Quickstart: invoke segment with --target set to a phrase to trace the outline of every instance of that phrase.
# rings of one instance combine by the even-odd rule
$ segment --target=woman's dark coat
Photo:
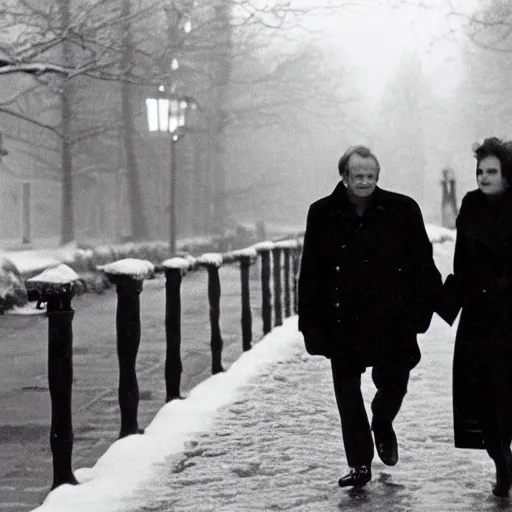
[[[492,207],[483,193],[479,189],[465,195],[456,223],[457,233],[454,261],[454,273],[447,278],[443,292],[443,301],[436,310],[451,325],[462,307],[456,336],[453,367],[453,399],[455,446],[461,448],[484,448],[481,429],[482,422],[487,422],[490,428],[504,440],[510,436],[512,405],[511,387],[512,359],[512,193],[506,192],[500,208]]]
[[[359,218],[341,181],[332,194],[313,203],[309,208],[299,279],[299,329],[303,332],[308,352],[334,358],[348,369],[365,367],[380,363],[398,363],[412,367],[421,359],[416,337],[417,333],[427,331],[432,316],[434,297],[443,283],[432,258],[432,247],[426,232],[420,209],[414,200],[406,196],[376,188],[370,206]]]

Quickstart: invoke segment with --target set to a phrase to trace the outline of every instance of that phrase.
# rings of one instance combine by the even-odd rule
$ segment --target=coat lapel
[[[510,240],[512,237],[512,193],[510,189],[505,193],[507,194],[506,201],[504,205],[501,213],[496,225],[499,235],[502,240]]]
[[[459,228],[461,227],[474,239],[482,243],[495,253],[500,255],[504,253],[505,249],[504,242],[512,236],[512,194],[507,193],[507,197],[506,202],[503,206],[498,219],[495,218],[491,209],[483,193],[477,194],[475,203],[472,208],[461,217]]]

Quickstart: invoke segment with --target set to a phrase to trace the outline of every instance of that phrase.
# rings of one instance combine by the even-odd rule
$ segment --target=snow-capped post
[[[232,258],[240,262],[241,290],[241,315],[242,337],[242,345],[243,351],[247,351],[251,349],[252,337],[252,317],[250,301],[250,266],[257,260],[257,253],[255,247],[249,247],[245,249],[233,251],[231,254]]]
[[[250,303],[250,294],[249,273],[251,262],[251,256],[245,256],[246,255],[240,257],[241,283],[241,301],[242,307],[241,314],[242,336],[242,343],[243,351],[247,351],[251,349],[252,337],[252,317]]]
[[[290,254],[291,250],[290,247],[286,247],[283,249],[284,253],[284,270],[285,292],[284,304],[285,308],[285,317],[287,318],[291,316],[291,300],[290,277],[290,267],[291,263],[290,258]]]
[[[283,324],[282,315],[282,301],[281,294],[282,290],[281,273],[281,248],[276,244],[272,250],[273,268],[274,299],[274,326],[279,326]]]
[[[194,264],[192,259],[187,259],[178,257],[174,257],[164,261],[161,266],[165,269],[166,285],[165,327],[166,335],[166,349],[165,372],[166,394],[166,402],[181,398],[180,391],[181,374],[183,370],[181,356],[181,300],[180,289],[183,276],[190,267]]]
[[[136,360],[141,338],[140,311],[140,294],[142,290],[144,279],[154,277],[154,265],[146,260],[126,258],[97,268],[105,273],[110,281],[116,286],[118,300],[116,314],[117,352],[119,363],[119,382],[118,395],[121,419],[119,439],[131,434],[142,433],[138,426],[138,418],[139,391],[136,370]]]
[[[270,332],[272,328],[271,292],[270,279],[271,274],[270,255],[270,251],[274,248],[274,243],[269,241],[261,242],[253,245],[254,249],[260,254],[261,260],[261,277],[262,299],[262,310],[263,330],[263,334],[266,334]]]
[[[211,333],[212,371],[212,375],[224,371],[222,364],[222,355],[223,341],[221,336],[219,320],[220,318],[220,304],[221,288],[219,274],[219,267],[223,264],[223,259],[221,253],[206,253],[197,258],[197,264],[206,267],[208,274],[208,292]]]
[[[284,312],[285,317],[290,317],[292,313],[291,302],[291,276],[292,274],[291,263],[294,252],[297,246],[297,240],[284,240],[276,243],[276,245],[282,250],[284,259]]]
[[[47,302],[48,330],[48,378],[51,406],[50,444],[53,460],[53,482],[51,490],[63,484],[78,484],[72,470],[73,429],[72,424],[72,390],[73,372],[72,349],[73,340],[72,329],[72,323],[74,312],[71,306],[71,302],[79,276],[67,265],[61,264],[49,268],[26,281],[27,291],[32,294],[38,293],[42,302]]]
[[[292,269],[293,277],[293,310],[296,315],[298,312],[298,278],[300,266],[300,262],[302,246],[300,241],[297,241],[297,245],[292,254],[292,263],[293,271]]]

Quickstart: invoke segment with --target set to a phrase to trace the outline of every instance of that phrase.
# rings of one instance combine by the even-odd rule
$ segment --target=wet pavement
[[[494,477],[493,464],[483,451],[454,449],[453,444],[451,398],[451,370],[455,330],[435,315],[429,331],[418,338],[424,356],[412,373],[408,393],[395,425],[399,443],[400,460],[395,467],[387,467],[376,457],[373,464],[373,480],[364,489],[339,489],[336,481],[346,470],[339,420],[336,410],[329,364],[324,358],[307,356],[304,349],[301,335],[295,331],[289,358],[255,373],[244,386],[235,402],[221,409],[212,428],[200,434],[186,446],[184,452],[173,456],[155,469],[153,480],[137,493],[136,501],[125,502],[124,512],[237,512],[267,510],[302,512],[351,510],[368,511],[487,511],[512,510],[508,499],[496,498],[490,492]],[[88,332],[88,343],[81,346],[77,336],[75,390],[79,398],[89,388],[93,400],[82,400],[75,417],[76,442],[73,467],[91,466],[116,437],[118,425],[112,334],[104,333],[98,341],[91,325],[78,328]],[[36,504],[42,500],[50,481],[49,450],[38,429],[45,425],[44,421],[12,424],[8,456],[14,468],[9,473],[4,461],[1,493],[10,499],[0,510],[26,511],[29,503]],[[163,336],[160,323],[147,321],[139,360],[142,401],[140,413],[141,423],[146,425],[163,402]],[[209,364],[207,310],[191,299],[190,314],[192,330],[185,345],[191,354],[204,356],[204,371],[188,369],[189,384],[208,375]],[[233,361],[240,344],[237,273],[233,271],[231,291],[224,294],[224,304],[233,300],[232,315],[224,313],[224,330],[233,332]],[[453,243],[435,246],[436,260],[444,275],[450,269]],[[367,408],[375,391],[369,372],[362,377]],[[42,385],[40,375],[29,382],[30,393],[39,394],[41,402],[48,397],[46,393],[32,389],[32,384]],[[45,408],[33,399],[34,411],[20,410],[28,417]],[[110,351],[109,364],[100,361]],[[256,333],[259,315],[254,313]],[[30,438],[29,448],[20,446]],[[5,404],[8,397],[2,396],[0,406]],[[259,304],[253,299],[253,313]],[[28,358],[29,368],[37,364]],[[143,317],[152,313],[143,308]],[[98,372],[95,380],[90,368]],[[16,434],[21,444],[16,447]]]
[[[0,511],[23,512],[34,509],[44,500],[52,481],[52,460],[49,446],[50,400],[47,381],[47,318],[43,316],[5,316],[0,316],[0,453]],[[73,468],[91,467],[118,437],[120,420],[117,396],[118,365],[116,352],[115,313],[117,298],[114,287],[101,295],[87,294],[73,299],[75,314],[73,324],[74,342],[73,424],[75,435],[73,454]],[[144,428],[165,403],[164,363],[165,357],[165,280],[161,278],[145,282],[141,298],[141,312],[142,336],[137,363],[140,393],[139,424]],[[184,394],[210,375],[211,364],[209,314],[207,295],[207,272],[199,271],[185,275],[182,285],[182,356],[184,369],[181,389]],[[223,362],[226,368],[242,354],[241,327],[240,273],[237,266],[226,265],[219,270],[222,290],[220,323],[224,343]],[[261,338],[262,325],[260,310],[261,292],[259,269],[255,265],[251,271],[251,298],[254,340]]]
[[[412,373],[408,394],[395,424],[399,445],[399,463],[393,467],[386,466],[376,457],[373,463],[373,480],[363,489],[340,489],[336,481],[347,470],[334,396],[329,363],[324,358],[305,355],[300,334],[293,341],[295,349],[289,360],[274,365],[251,379],[236,402],[219,411],[216,426],[197,437],[180,457],[171,458],[159,467],[151,483],[138,493],[136,501],[126,505],[124,512],[230,512],[253,511],[336,512],[340,510],[377,511],[485,511],[512,510],[508,500],[494,497],[491,492],[494,475],[493,464],[484,451],[455,449],[453,445],[451,399],[451,368],[455,330],[435,316],[427,334],[420,337],[423,359]],[[369,372],[362,377],[367,409],[375,391]]]

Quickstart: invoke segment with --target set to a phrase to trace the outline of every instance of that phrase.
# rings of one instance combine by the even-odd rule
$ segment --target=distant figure
[[[455,190],[455,178],[453,170],[450,168],[444,168],[442,172],[443,178],[441,182],[442,188],[442,226],[450,229],[454,229],[457,215],[457,206]]]
[[[407,390],[410,371],[421,358],[416,335],[427,330],[433,313],[434,297],[443,283],[433,260],[432,247],[427,235],[419,205],[410,197],[377,188],[380,169],[378,160],[370,150],[363,146],[353,146],[340,159],[338,167],[342,179],[331,195],[317,201],[309,207],[299,279],[299,329],[304,335],[306,350],[313,355],[323,355],[331,360],[334,388],[341,421],[342,431],[349,472],[339,479],[339,487],[363,486],[372,479],[371,466],[374,454],[373,432],[378,455],[385,464],[392,466],[398,462],[398,446],[393,424]],[[378,389],[372,403],[373,418],[370,427],[361,392],[361,375],[367,367],[372,367],[372,379]]]
[[[496,465],[496,482],[493,487],[493,493],[498,496],[507,496],[511,485],[512,457],[510,446],[512,435],[512,194],[509,184],[512,177],[511,152],[499,138],[489,138],[475,148],[477,189],[467,193],[462,202],[456,226],[457,233],[453,268],[454,272],[445,281],[441,300],[435,310],[451,325],[462,307],[455,343],[453,371],[453,401],[455,446],[459,448],[485,449]]]

